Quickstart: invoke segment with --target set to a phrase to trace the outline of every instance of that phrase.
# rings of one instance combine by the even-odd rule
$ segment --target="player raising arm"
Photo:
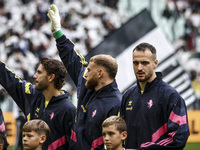
[[[61,89],[65,82],[66,70],[62,62],[57,60],[46,57],[41,59],[41,60],[34,76],[35,82],[35,86],[23,80],[7,67],[4,62],[0,61],[0,83],[6,90],[21,109],[27,118],[27,120],[37,119],[41,119],[45,121],[49,126],[51,131],[51,135],[43,145],[43,150],[69,150],[70,144],[75,144],[73,137],[73,132],[74,134],[73,127],[74,119],[76,110],[75,107],[68,98],[69,94],[68,92]]]
[[[117,115],[118,110],[120,106],[121,97],[122,97],[120,92],[118,89],[115,79],[118,67],[116,60],[111,56],[102,54],[94,56],[90,59],[88,66],[83,56],[78,53],[74,48],[74,44],[62,34],[61,28],[59,11],[55,5],[51,5],[48,12],[48,16],[51,21],[51,28],[53,35],[56,40],[57,46],[59,53],[60,57],[72,79],[77,87],[78,106],[77,107],[76,133],[78,148],[82,150],[94,150],[103,149],[103,144],[102,129],[101,125],[104,120],[108,117],[112,115]]]

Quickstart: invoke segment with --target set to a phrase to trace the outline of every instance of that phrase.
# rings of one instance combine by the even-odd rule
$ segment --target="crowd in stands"
[[[55,3],[58,7],[61,15],[62,31],[66,35],[75,43],[75,49],[85,56],[90,51],[101,42],[111,33],[115,30],[119,28],[130,19],[131,16],[125,11],[118,10],[117,5],[118,0],[0,0],[0,59],[6,62],[6,65],[22,78],[33,83],[33,76],[37,67],[37,64],[42,57],[46,56],[59,59],[56,44],[50,29],[50,21],[47,16],[47,11],[50,4]],[[192,84],[195,90],[198,100],[196,105],[200,110],[200,69],[192,63],[188,64],[189,57],[194,53],[200,53],[200,0],[166,0],[166,7],[163,13],[163,18],[167,19],[174,18],[174,26],[179,17],[181,17],[185,19],[184,34],[178,39],[174,39],[174,47],[182,65],[191,75]],[[1,102],[8,93],[0,86],[0,104],[3,111],[11,111],[12,107],[6,107],[12,105],[12,101],[10,97],[7,98],[11,100]],[[72,87],[66,83],[65,88],[70,92]],[[177,31],[173,27],[172,32]],[[16,118],[20,118],[19,114]]]
[[[125,11],[118,10],[117,5],[118,0],[8,0],[10,1],[0,0],[0,24],[1,28],[0,33],[0,55],[2,60],[6,62],[7,66],[16,72],[19,76],[28,81],[33,82],[32,76],[34,75],[37,64],[43,56],[47,56],[59,59],[54,39],[50,30],[50,22],[47,16],[47,10],[50,4],[55,3],[59,8],[61,16],[62,30],[75,44],[75,48],[84,56],[96,46],[103,41],[105,37],[120,27],[129,20],[131,16]],[[186,71],[191,72],[191,79],[200,82],[200,72],[196,71],[196,67],[192,64],[187,63],[188,60],[192,53],[200,52],[200,2],[197,0],[166,0],[166,7],[163,13],[163,18],[167,19],[174,18],[174,25],[180,17],[185,19],[184,34],[178,39],[174,39],[174,48],[175,48],[181,64],[185,67]],[[70,85],[66,85],[67,90],[70,90]],[[177,30],[172,28],[172,33]]]
[[[179,61],[183,67],[190,75],[192,83],[192,87],[193,85],[198,100],[196,102],[196,109],[200,109],[200,70],[198,66],[200,65],[200,1],[198,0],[168,0],[166,7],[166,8],[163,13],[164,16],[168,18],[173,17],[174,17],[174,24],[176,23],[177,19],[181,17],[184,18],[185,22],[184,27],[184,31],[183,35],[174,41],[174,47]]]
[[[2,60],[5,61],[8,67],[15,71],[19,76],[28,81],[33,82],[33,78],[37,64],[42,57],[46,56],[59,59],[55,42],[50,29],[50,21],[47,16],[47,12],[49,5],[53,3],[58,6],[61,15],[62,31],[66,35],[75,43],[75,48],[83,55],[85,55],[103,40],[107,36],[113,31],[118,28],[130,18],[129,14],[117,10],[117,0],[109,0],[104,2],[92,0],[11,0],[7,1],[0,1],[0,24],[1,28],[0,33],[0,55]],[[66,85],[67,90],[70,90],[70,85]]]
[[[60,59],[58,55],[56,44],[50,29],[50,21],[47,16],[47,12],[50,5],[54,3],[58,6],[61,15],[62,31],[66,35],[75,43],[75,48],[83,55],[85,55],[103,40],[108,35],[127,21],[131,17],[125,12],[121,12],[117,10],[117,0],[109,0],[104,2],[96,0],[8,0],[0,0],[0,28],[1,26],[0,35],[0,59],[3,60],[10,69],[14,70],[17,75],[24,79],[33,83],[33,76],[37,67],[37,64],[42,57],[47,56],[53,58]],[[17,149],[21,145],[21,138],[19,133],[21,126],[25,119],[24,116],[8,94],[0,85],[0,105],[3,111],[13,111],[13,114],[17,121],[16,124],[17,129],[15,145],[14,145],[13,149]],[[67,84],[63,87],[73,95],[76,96],[70,84],[66,83]],[[76,98],[73,98],[76,104]]]

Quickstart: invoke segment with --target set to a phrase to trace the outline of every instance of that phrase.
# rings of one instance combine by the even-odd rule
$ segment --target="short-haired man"
[[[162,150],[160,149],[171,150],[169,149],[183,150],[189,135],[189,129],[187,117],[187,111],[185,103],[183,99],[176,90],[162,80],[162,74],[159,72],[154,72],[158,64],[158,61],[156,57],[156,51],[155,47],[150,44],[146,43],[141,43],[134,48],[133,53],[133,67],[134,71],[137,81],[137,85],[130,88],[123,96],[121,108],[121,116],[125,119],[127,126],[127,130],[128,134],[127,138],[125,142],[125,148],[129,150],[136,149],[148,149],[152,150],[157,149]]]
[[[41,119],[45,121],[49,126],[51,131],[51,135],[43,145],[44,150],[48,149],[52,149],[67,150],[69,149],[70,144],[74,144],[73,137],[74,133],[73,128],[76,109],[75,107],[68,98],[69,94],[67,91],[61,90],[62,86],[65,84],[66,72],[65,66],[60,61],[46,57],[41,59],[41,60],[34,76],[35,81],[34,85],[23,80],[7,67],[4,62],[0,61],[0,83],[7,91],[23,112],[27,118],[27,120],[37,119]]]
[[[51,5],[49,9],[48,16],[51,21],[51,29],[56,40],[59,53],[60,57],[64,64],[70,76],[74,82],[77,87],[78,106],[77,107],[76,133],[78,149],[85,150],[92,150],[103,149],[104,143],[103,145],[102,129],[101,125],[104,120],[108,117],[112,115],[117,115],[120,106],[121,100],[122,95],[118,89],[117,84],[115,78],[117,71],[117,63],[115,59],[109,55],[102,54],[94,56],[91,58],[88,66],[83,56],[78,53],[74,48],[74,44],[64,35],[60,29],[60,16],[57,8],[55,5]]]

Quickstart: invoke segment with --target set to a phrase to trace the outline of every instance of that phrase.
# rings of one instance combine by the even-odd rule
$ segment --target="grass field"
[[[184,149],[185,150],[200,150],[200,143],[187,143]]]

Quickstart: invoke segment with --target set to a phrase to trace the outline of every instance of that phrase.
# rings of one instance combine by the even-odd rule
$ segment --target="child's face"
[[[30,131],[32,132],[24,132],[22,133],[22,137],[23,145],[25,150],[30,150],[39,149],[37,148],[41,146],[43,142],[41,141],[43,140],[41,135],[40,135],[34,131]]]
[[[122,145],[123,139],[124,141],[127,135],[125,131],[121,133],[117,130],[115,125],[111,125],[107,127],[103,127],[102,131],[103,135],[104,144],[105,144],[107,148],[113,150],[117,150],[122,149]]]

